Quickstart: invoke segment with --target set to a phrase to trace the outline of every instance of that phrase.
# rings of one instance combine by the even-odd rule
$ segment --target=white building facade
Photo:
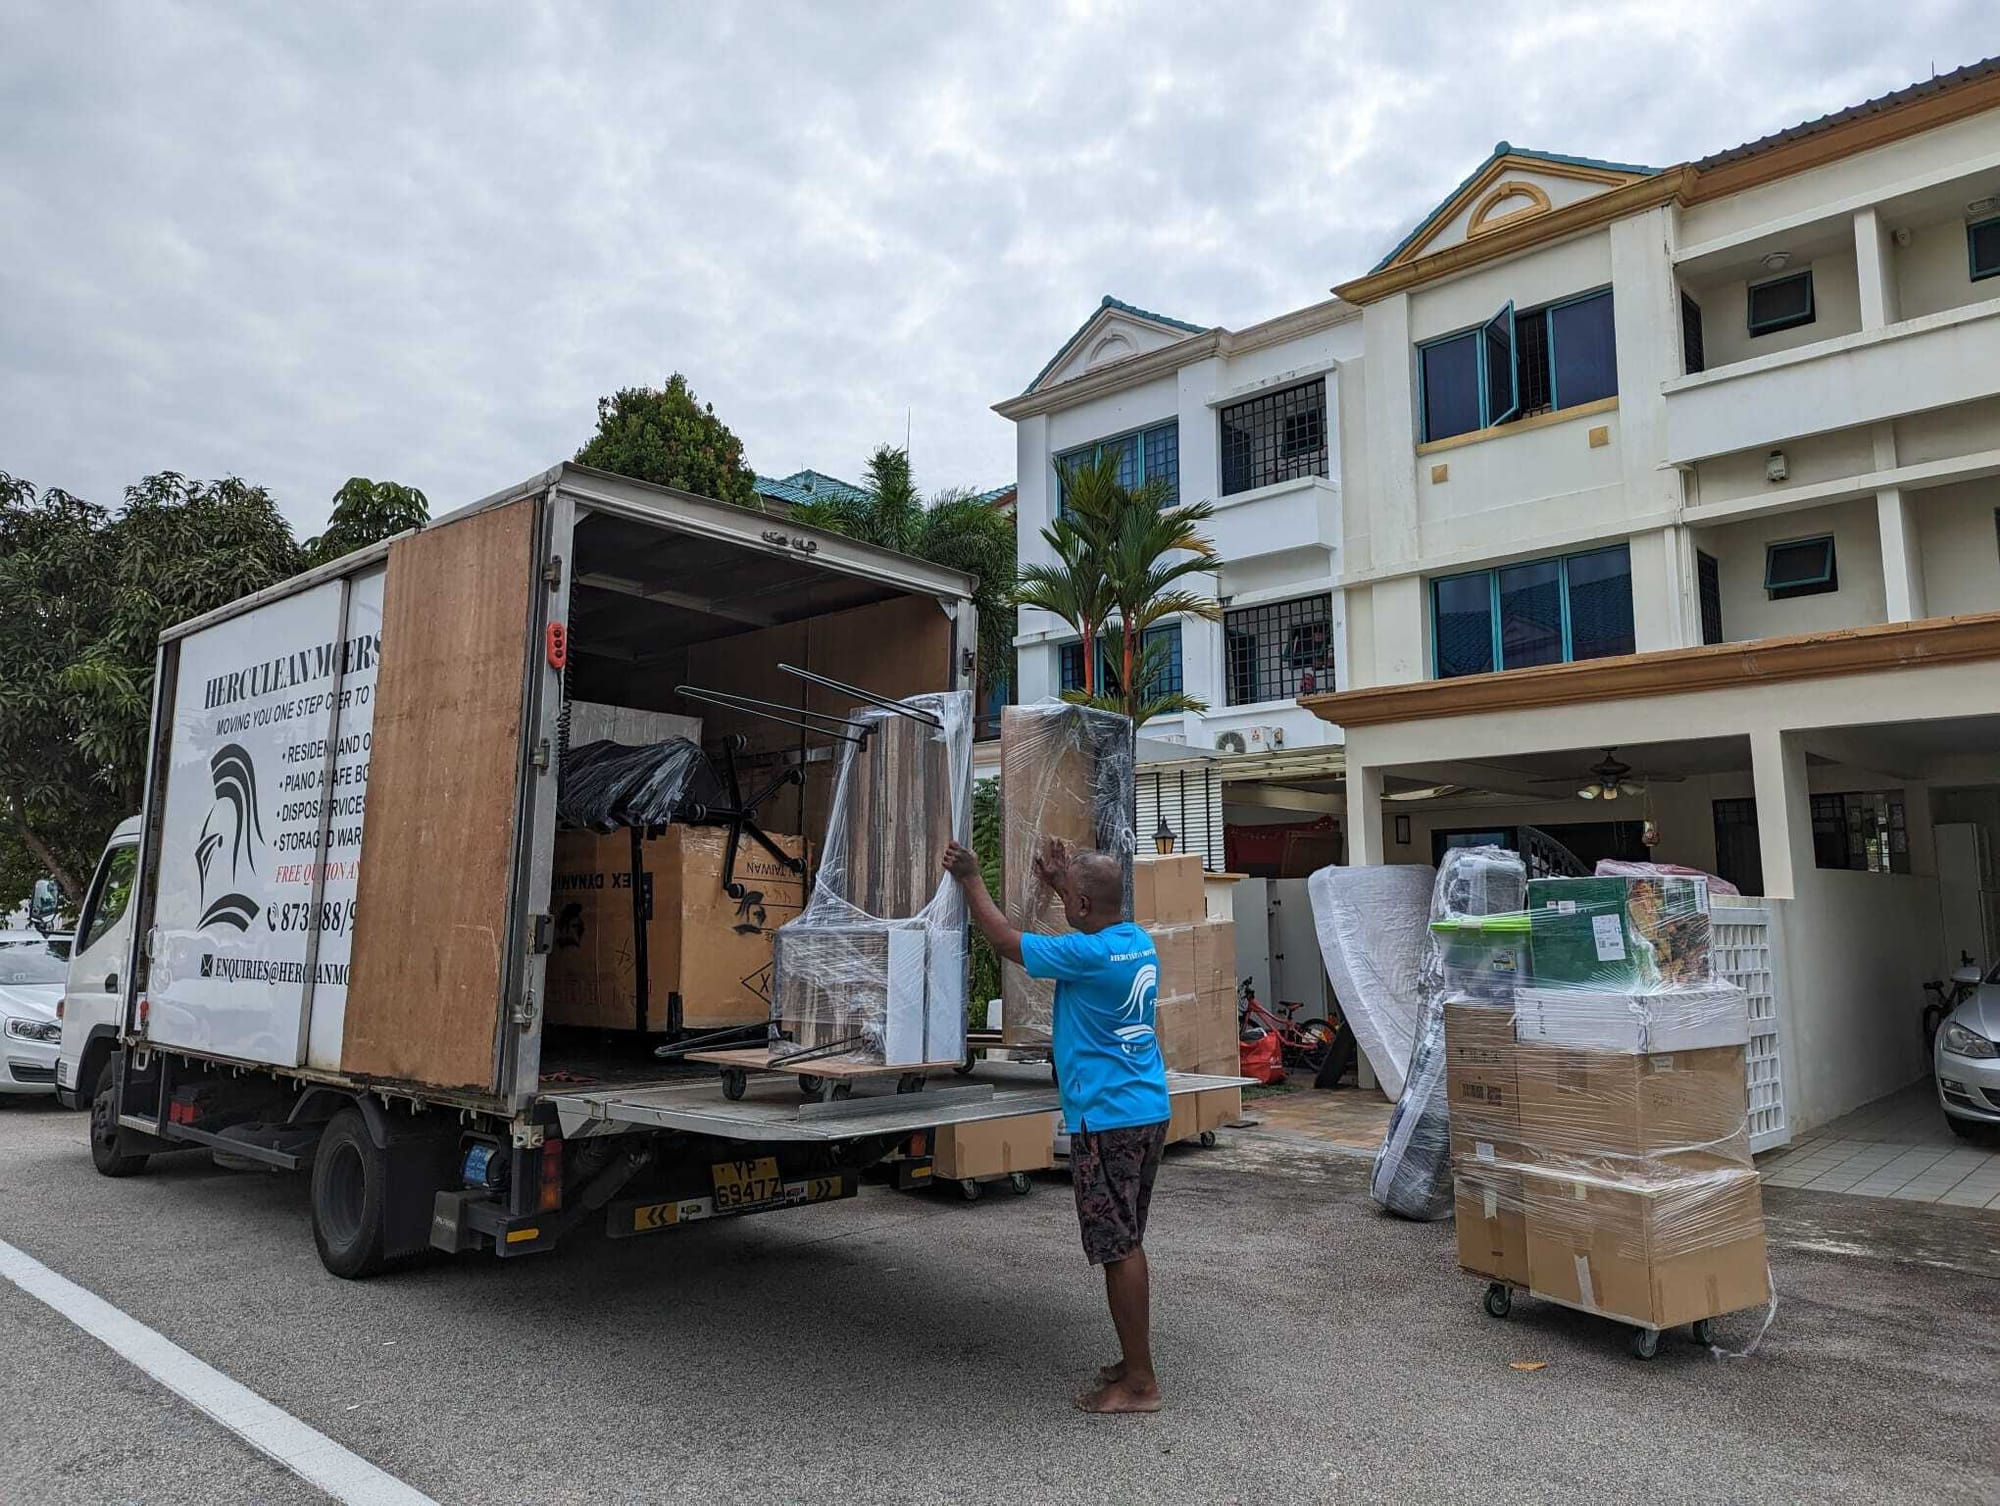
[[[1361,310],[1362,358],[1342,371],[1362,418],[1347,434],[1338,584],[1344,633],[1340,692],[1309,700],[1346,738],[1349,862],[1433,861],[1443,846],[1540,828],[1583,857],[1650,857],[1714,871],[1775,902],[1788,958],[1784,1095],[1794,1127],[1822,1122],[1920,1074],[1919,986],[1970,950],[1991,965],[2000,946],[2000,888],[1985,853],[2000,850],[2000,70],[1983,64],[1714,157],[1665,170],[1500,148],[1379,267],[1337,291]]]

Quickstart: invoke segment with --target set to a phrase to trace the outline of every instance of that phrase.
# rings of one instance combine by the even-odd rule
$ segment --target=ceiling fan
[[[1576,797],[1586,800],[1614,800],[1622,796],[1641,796],[1646,793],[1649,782],[1677,782],[1683,777],[1676,775],[1657,775],[1633,779],[1631,766],[1617,759],[1617,748],[1603,748],[1603,761],[1586,769],[1586,782],[1575,789]],[[1571,783],[1569,778],[1556,778],[1536,781],[1540,783]]]

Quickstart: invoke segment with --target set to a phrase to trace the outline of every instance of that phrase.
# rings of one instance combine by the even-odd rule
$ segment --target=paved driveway
[[[1216,1150],[1171,1153],[1155,1201],[1156,1335],[1169,1410],[1154,1419],[1084,1418],[1066,1399],[1113,1346],[1098,1284],[1080,1262],[1066,1187],[1051,1179],[1028,1198],[869,1194],[849,1204],[715,1224],[619,1245],[592,1240],[538,1259],[442,1261],[369,1284],[336,1282],[317,1266],[299,1182],[176,1158],[138,1180],[108,1183],[90,1172],[79,1117],[18,1106],[0,1112],[0,1236],[437,1501],[1297,1502],[1322,1500],[1969,1501],[2000,1497],[1991,1439],[1992,1398],[2000,1392],[2000,1217],[1782,1190],[1769,1198],[1780,1312],[1757,1358],[1721,1364],[1684,1342],[1641,1364],[1608,1324],[1523,1300],[1506,1324],[1479,1312],[1480,1283],[1454,1271],[1449,1228],[1387,1221],[1365,1200],[1362,1162],[1239,1135]],[[66,1502],[290,1502],[315,1495],[27,1295],[0,1281],[0,1498]],[[1755,1318],[1724,1322],[1723,1339],[1743,1343]]]

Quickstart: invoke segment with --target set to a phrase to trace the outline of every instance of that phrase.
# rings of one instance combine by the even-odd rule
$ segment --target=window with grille
[[[1334,690],[1335,674],[1330,597],[1322,595],[1232,610],[1224,614],[1227,705],[1245,705]]]
[[[1717,859],[1716,874],[1735,885],[1743,895],[1762,895],[1764,887],[1761,865],[1761,847],[1755,798],[1713,800],[1712,809]]]
[[[1697,560],[1700,614],[1703,645],[1719,644],[1724,641],[1723,635],[1718,561],[1713,556],[1697,551]]]
[[[1105,454],[1116,454],[1119,461],[1117,479],[1122,486],[1135,487],[1145,481],[1159,479],[1167,483],[1169,506],[1178,501],[1178,419],[1144,429],[1111,437],[1060,454],[1055,457],[1058,514],[1065,508],[1063,474],[1068,467],[1095,463]]]
[[[1901,790],[1813,795],[1810,800],[1815,864],[1817,868],[1885,873],[1908,873],[1910,869],[1904,794]]]
[[[1264,393],[1222,409],[1219,414],[1223,494],[1229,495],[1304,476],[1325,476],[1329,473],[1325,409],[1326,391],[1324,377],[1279,391]]]
[[[1142,639],[1142,650],[1150,654],[1158,647],[1154,679],[1144,692],[1147,698],[1180,693],[1184,688],[1181,631],[1179,622],[1148,628]],[[1084,686],[1082,645],[1078,641],[1059,645],[1059,684],[1062,691],[1082,690]],[[1101,694],[1117,694],[1118,671],[1105,640],[1099,639],[1098,689]]]
[[[1705,370],[1705,357],[1701,307],[1684,291],[1680,295],[1680,304],[1685,374],[1693,374]]]
[[[1422,344],[1418,349],[1419,406],[1424,440],[1428,442],[1617,395],[1614,300],[1610,289],[1602,289],[1521,312],[1506,304],[1486,325]]]
[[[1629,548],[1624,543],[1610,548],[1433,580],[1433,671],[1440,678],[1627,654],[1635,652]]]

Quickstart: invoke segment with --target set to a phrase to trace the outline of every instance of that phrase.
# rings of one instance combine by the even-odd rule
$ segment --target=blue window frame
[[[1967,225],[1969,271],[1971,279],[1975,281],[2000,275],[2000,216]]]
[[[1619,546],[1437,579],[1432,582],[1434,676],[1444,678],[1631,653],[1635,649],[1628,545]]]
[[[1418,346],[1419,406],[1423,440],[1427,442],[1500,425],[1521,417],[1580,405],[1617,395],[1614,307],[1611,289],[1601,289],[1519,312],[1510,301],[1484,325]]]
[[[1148,652],[1156,645],[1164,645],[1164,655],[1154,682],[1145,690],[1148,697],[1179,693],[1184,689],[1181,631],[1179,622],[1157,625],[1147,630],[1141,642]],[[1059,645],[1059,683],[1062,691],[1082,690],[1083,686],[1083,653],[1080,641]],[[1105,643],[1100,638],[1098,684],[1101,691],[1116,683],[1116,672]]]
[[[1062,473],[1066,467],[1097,462],[1104,454],[1113,453],[1119,456],[1118,479],[1122,486],[1134,487],[1145,481],[1160,478],[1167,482],[1170,505],[1178,501],[1178,420],[1174,419],[1147,428],[1109,437],[1055,456],[1058,514],[1064,509]]]
[[[1817,318],[1811,268],[1749,285],[1747,292],[1747,332],[1754,337],[1812,323]]]

